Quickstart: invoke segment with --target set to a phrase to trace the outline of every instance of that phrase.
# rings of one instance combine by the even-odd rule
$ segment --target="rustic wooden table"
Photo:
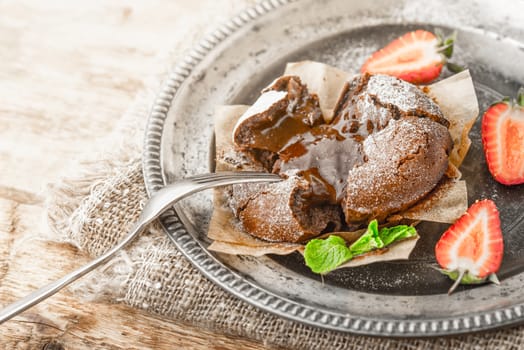
[[[10,302],[84,264],[88,259],[69,244],[48,241],[49,231],[45,218],[45,185],[70,172],[67,161],[89,150],[96,151],[97,140],[106,136],[143,86],[143,81],[154,69],[157,54],[175,46],[183,50],[213,26],[254,1],[248,0],[195,0],[183,1],[155,0],[149,1],[129,0],[118,2],[96,1],[7,1],[0,1],[0,292],[0,306]],[[0,326],[0,348],[4,349],[133,349],[174,349],[264,349],[263,345],[247,339],[234,339],[158,318],[125,306],[81,301],[66,289],[41,304]]]

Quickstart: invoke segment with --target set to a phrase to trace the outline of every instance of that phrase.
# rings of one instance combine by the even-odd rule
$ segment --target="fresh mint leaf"
[[[413,226],[403,225],[398,225],[398,226],[382,228],[379,233],[379,237],[383,242],[385,246],[389,245],[394,242],[413,237],[417,235],[417,231]]]
[[[347,249],[346,243],[343,238],[335,235],[331,235],[326,239],[314,239],[308,242],[305,248],[304,255],[306,264],[314,273],[326,273],[333,270],[338,266],[351,259],[353,256],[348,248]]]
[[[325,239],[314,239],[308,242],[305,248],[304,255],[306,264],[313,272],[323,274],[333,270],[342,264],[350,260],[355,256],[364,254],[374,250],[383,248],[395,242],[412,237],[417,236],[417,232],[414,227],[405,225],[379,229],[377,219],[370,222],[366,231],[360,238],[348,247],[344,239],[335,235],[331,235]]]
[[[349,247],[350,252],[354,255],[360,255],[371,251],[372,250],[383,248],[385,245],[381,238],[380,238],[377,220],[372,220],[369,224],[366,232],[356,241]]]

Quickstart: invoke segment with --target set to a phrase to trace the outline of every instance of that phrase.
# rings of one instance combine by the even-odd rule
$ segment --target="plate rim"
[[[347,314],[343,315],[301,304],[265,290],[234,272],[213,256],[197,242],[185,228],[183,212],[172,208],[161,215],[160,222],[165,232],[181,253],[203,274],[211,281],[229,293],[260,309],[288,319],[312,326],[355,334],[382,337],[434,337],[446,335],[456,335],[495,329],[524,323],[524,303],[463,316],[451,316],[444,318],[406,319],[377,319]],[[194,68],[221,43],[242,28],[269,13],[299,0],[263,0],[247,8],[221,25],[197,44],[175,67],[165,79],[150,109],[145,132],[142,165],[146,190],[149,197],[166,185],[166,181],[161,160],[163,128],[173,100],[180,87],[191,74]]]

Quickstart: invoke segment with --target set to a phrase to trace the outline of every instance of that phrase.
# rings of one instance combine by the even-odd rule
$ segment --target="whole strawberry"
[[[436,79],[441,73],[443,67],[452,54],[455,35],[445,38],[424,30],[416,30],[403,35],[376,52],[367,60],[361,68],[362,73],[367,72],[371,74],[383,74],[395,76],[399,78],[414,84],[423,84],[428,83]],[[459,67],[454,64],[453,67]]]
[[[495,274],[500,267],[502,261],[504,245],[500,225],[499,213],[494,202],[487,199],[476,202],[445,232],[437,243],[435,249],[435,253],[438,264],[442,267],[440,271],[456,281],[450,289],[449,294],[460,284],[479,284],[489,280],[498,284],[498,280]]]
[[[524,89],[520,88],[516,102],[507,98],[490,106],[484,114],[482,118],[482,140],[486,159],[489,171],[497,182],[507,185],[514,185],[524,183]]]

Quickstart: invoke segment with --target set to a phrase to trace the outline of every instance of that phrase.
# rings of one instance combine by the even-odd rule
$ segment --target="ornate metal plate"
[[[212,157],[213,133],[212,116],[215,106],[223,104],[248,104],[256,100],[259,90],[281,73],[286,62],[308,59],[324,62],[349,71],[356,71],[369,54],[406,31],[418,28],[441,29],[445,32],[458,31],[458,41],[453,60],[469,67],[476,85],[481,111],[503,95],[512,95],[524,81],[524,22],[519,16],[524,13],[523,2],[463,2],[402,0],[398,1],[314,0],[298,1],[273,0],[264,1],[234,17],[197,45],[167,78],[152,109],[147,128],[144,156],[144,174],[150,195],[163,186],[187,175],[208,172]],[[450,282],[429,266],[434,262],[433,246],[447,225],[421,224],[420,231],[424,233],[409,261],[384,263],[334,272],[321,279],[307,270],[300,255],[256,258],[221,255],[207,251],[206,231],[211,212],[211,193],[200,194],[186,200],[161,218],[166,231],[175,244],[202,273],[229,292],[256,306],[287,318],[324,328],[361,334],[385,336],[431,336],[472,332],[515,324],[524,321],[524,225],[524,186],[505,187],[493,181],[486,168],[478,123],[471,132],[473,145],[461,170],[468,184],[469,200],[492,197],[499,206],[506,245],[504,261],[499,275],[501,286],[487,285],[471,288],[462,287],[452,297],[445,294]]]

